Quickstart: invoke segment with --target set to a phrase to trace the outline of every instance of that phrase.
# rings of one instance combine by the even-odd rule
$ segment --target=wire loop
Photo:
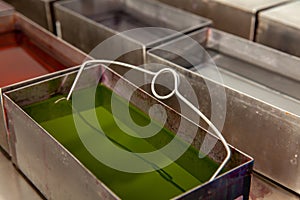
[[[179,98],[185,103],[205,121],[212,129],[219,139],[220,139],[226,150],[227,154],[225,158],[221,164],[209,180],[210,181],[214,180],[216,177],[224,167],[229,160],[231,156],[231,152],[230,148],[228,144],[220,132],[214,125],[206,116],[181,94],[178,90],[180,79],[179,75],[178,74],[174,69],[168,68],[164,68],[160,70],[157,72],[153,72],[133,65],[126,63],[116,61],[106,60],[90,60],[83,63],[80,68],[71,88],[66,99],[69,100],[84,69],[87,65],[92,64],[111,64],[118,65],[129,68],[137,70],[147,74],[153,75],[154,76],[151,83],[151,90],[154,96],[158,99],[162,100],[167,99],[173,96],[174,94]],[[166,72],[170,72],[173,76],[174,80],[174,88],[169,94],[165,95],[160,95],[156,92],[155,87],[155,83],[159,75]]]

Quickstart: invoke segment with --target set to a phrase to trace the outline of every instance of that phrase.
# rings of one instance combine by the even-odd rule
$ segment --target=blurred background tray
[[[259,14],[259,21],[257,31],[256,41],[260,43],[282,51],[290,54],[296,56],[300,57],[300,11],[300,1],[295,1],[293,2],[264,11]]]

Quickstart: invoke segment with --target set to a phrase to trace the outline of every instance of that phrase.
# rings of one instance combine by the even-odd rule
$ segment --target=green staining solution
[[[73,117],[71,101],[63,100],[55,104],[54,102],[63,96],[56,96],[47,100],[25,107],[25,111],[66,148],[87,168],[101,181],[122,199],[169,199],[193,188],[208,180],[219,166],[207,157],[200,159],[198,156],[198,151],[191,146],[177,161],[162,169],[151,172],[143,173],[128,173],[116,170],[105,165],[93,157],[86,148],[82,142],[76,130]],[[97,89],[96,98],[96,108],[90,109],[86,109],[77,113],[84,124],[86,124],[86,133],[94,132],[98,135],[100,130],[95,129],[96,125],[88,121],[92,111],[95,109],[99,123],[105,135],[116,145],[125,150],[138,153],[145,152],[152,152],[168,144],[173,139],[174,134],[167,129],[163,129],[156,135],[150,138],[146,139],[134,137],[127,134],[118,127],[112,114],[110,106],[112,91],[100,84]],[[129,109],[131,116],[136,123],[142,126],[147,125],[150,121],[149,117],[131,104]],[[124,102],[120,96],[120,106],[125,105]],[[94,141],[96,145],[101,145],[101,141]],[[109,155],[110,148],[105,150]]]

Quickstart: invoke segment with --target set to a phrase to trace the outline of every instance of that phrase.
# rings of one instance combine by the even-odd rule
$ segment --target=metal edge
[[[30,38],[34,40],[33,41],[37,40],[44,45],[50,42],[49,41],[49,40],[56,43],[56,45],[52,44],[51,49],[47,44],[46,50],[50,52],[55,52],[55,51],[59,52],[60,56],[61,56],[66,53],[61,51],[63,50],[59,48],[59,47],[64,46],[69,53],[72,53],[72,59],[76,58],[80,56],[82,58],[78,58],[81,60],[84,58],[88,57],[88,55],[82,51],[65,41],[61,40],[57,37],[48,31],[44,29],[40,28],[40,26],[39,25],[23,15],[19,13],[14,14],[16,22],[14,23],[19,24],[19,25],[21,29],[25,34],[29,34],[29,38],[33,36],[37,38]],[[63,56],[63,58],[61,58],[57,54],[51,56],[53,57],[57,56],[56,57],[60,63],[62,59],[65,63],[67,58],[69,60],[71,59],[66,56]],[[71,61],[74,63],[71,65],[77,65],[79,61]],[[45,50],[45,48],[37,43],[36,45]],[[74,58],[73,54],[77,54]],[[59,44],[60,46],[58,47]],[[66,64],[69,65],[71,64]]]
[[[279,110],[279,112],[284,113],[282,114],[288,113],[284,110],[273,106],[274,105],[269,104],[257,99],[250,96],[246,94],[243,94],[245,97],[256,100],[256,101],[260,102],[260,103]],[[162,59],[164,63],[169,63],[172,67],[172,65],[181,68],[186,71],[188,70],[181,67],[176,64],[173,63],[158,56],[154,54],[151,54],[151,51],[149,51],[148,50],[147,55],[153,56],[156,59]],[[273,179],[274,179],[281,183],[279,184],[285,185],[285,187],[292,187],[287,185],[289,183],[284,182],[284,183],[276,177],[274,178],[274,176],[269,174],[263,174],[268,177],[273,177]],[[240,92],[232,89],[232,88],[224,86],[226,88],[230,91],[237,92],[239,93]],[[298,116],[288,112],[289,116],[293,118],[296,117],[300,117]],[[190,71],[187,73],[193,73],[191,74],[197,75],[199,76],[199,74],[198,74],[194,72]],[[296,190],[296,188],[293,188],[293,190]],[[205,78],[201,76],[200,74],[200,76],[201,77],[203,78]],[[216,82],[214,83],[218,84],[220,83],[216,83]],[[207,79],[206,77],[205,79]],[[215,81],[211,81],[213,82]]]
[[[100,23],[96,22],[93,20],[81,14],[76,12],[71,9],[65,7],[64,5],[67,4],[73,4],[71,3],[75,1],[73,0],[66,0],[68,1],[63,1],[55,3],[55,7],[71,14],[82,19],[87,22],[95,25],[96,26],[106,30],[110,32],[115,35],[121,33],[117,31],[113,29],[107,27]],[[203,23],[190,27],[187,29],[181,30],[182,33],[187,33],[203,28],[203,27],[211,25],[212,21],[209,19],[190,13],[189,12],[178,9],[174,9],[173,7],[155,0],[154,2],[163,6],[170,10],[183,13],[194,17],[203,20]],[[173,35],[172,33],[172,35],[161,38],[163,39],[158,39],[148,44],[144,44],[128,36],[124,35],[121,36],[139,45],[147,47],[148,46],[155,46],[160,43],[164,43],[164,41],[173,40],[171,39],[177,38],[177,34]],[[148,1],[149,3],[154,1]],[[126,0],[124,2],[126,5]]]
[[[75,156],[71,153],[61,144],[50,134],[41,126],[33,119],[21,108],[8,96],[4,93],[3,95],[5,100],[11,104],[17,109],[27,118],[36,126],[53,142],[60,148],[65,152],[74,160],[75,160],[78,165],[94,179],[101,183],[102,188],[103,187],[115,197],[115,199],[121,199],[112,191],[100,180],[85,167]],[[12,159],[17,168],[18,166],[19,169],[17,159]],[[17,158],[17,155],[15,155],[15,158]],[[27,177],[30,182],[31,180]],[[20,169],[21,171],[23,170],[21,169]],[[12,140],[11,142],[13,142]],[[26,174],[25,175],[26,177]],[[43,195],[43,192],[42,193]]]

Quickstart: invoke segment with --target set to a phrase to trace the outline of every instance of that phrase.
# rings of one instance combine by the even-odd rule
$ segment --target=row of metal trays
[[[33,1],[31,3],[20,1],[9,1],[21,12],[58,35],[58,38],[0,1],[0,84],[1,89],[0,108],[0,145],[8,154],[16,166],[47,199],[130,199],[135,198],[164,199],[168,198],[181,199],[226,199],[249,198],[252,169],[258,173],[289,190],[291,199],[300,194],[299,152],[300,148],[300,97],[297,91],[300,83],[300,58],[210,27],[212,21],[198,15],[209,17],[197,12],[207,4],[206,11],[224,16],[223,20],[231,24],[228,13],[233,9],[251,16],[251,23],[261,36],[249,32],[247,37],[244,32],[241,37],[270,38],[262,35],[273,29],[266,29],[267,20],[261,22],[259,17],[266,17],[277,9],[300,4],[296,2],[280,1],[264,1],[261,6],[234,1],[189,1],[182,8],[197,13],[193,14],[154,0],[52,1]],[[191,87],[195,92],[197,102],[200,110],[222,129],[222,133],[230,145],[232,153],[230,161],[215,180],[208,179],[227,154],[219,139],[206,158],[207,174],[196,154],[208,136],[213,139],[203,121],[197,122],[191,120],[190,116],[181,113],[180,100],[173,99],[160,101],[153,97],[149,88],[138,89],[134,81],[123,77],[127,70],[119,66],[94,65],[86,69],[83,74],[84,80],[79,83],[76,89],[83,92],[79,99],[88,98],[89,87],[101,97],[96,102],[98,111],[105,108],[107,96],[113,90],[120,99],[126,99],[130,88],[137,91],[130,99],[133,112],[137,110],[137,117],[144,119],[152,105],[158,104],[165,109],[170,119],[163,125],[167,133],[150,140],[142,140],[141,142],[158,149],[172,139],[172,134],[178,132],[178,125],[181,119],[186,123],[182,140],[191,137],[191,130],[199,127],[195,123],[200,124],[204,129],[199,129],[188,150],[169,168],[138,176],[128,173],[119,173],[107,168],[88,153],[74,130],[72,104],[64,99],[70,90],[81,63],[92,58],[124,61],[151,71],[158,71],[163,66],[167,66],[177,71],[182,79],[187,80],[192,87],[186,86],[183,81],[179,89],[187,98]],[[83,118],[89,116],[90,107],[79,107],[80,112],[79,117],[85,124],[87,130],[96,128]],[[189,174],[192,184],[187,184],[175,172],[172,179],[173,168],[181,170],[183,174]],[[141,151],[134,140],[129,140],[121,145]],[[219,102],[220,92],[224,92],[226,101]],[[114,89],[118,83],[126,89],[120,90]],[[211,17],[217,27],[220,16],[215,18]],[[243,8],[253,6],[251,14]],[[141,73],[136,77],[142,77],[146,79],[148,75]],[[113,141],[118,144],[123,142],[117,137]],[[179,1],[172,1],[173,5],[179,7]],[[146,26],[158,26],[161,28],[142,28]],[[241,7],[228,5],[239,2]],[[109,117],[109,108],[103,113]],[[295,30],[291,38],[297,39]],[[270,195],[268,190],[264,190],[264,195]],[[273,37],[280,31],[272,31]],[[108,38],[114,38],[113,42],[109,42]],[[34,6],[37,12],[31,12]],[[226,11],[222,14],[218,9]],[[158,90],[165,92],[163,87]]]
[[[253,0],[249,1],[239,0],[190,0],[186,1],[176,0],[158,0],[161,2],[169,5],[195,14],[199,16],[205,17],[213,21],[212,26],[220,30],[275,48],[293,55],[300,56],[299,45],[299,34],[300,28],[299,15],[300,3],[296,0]],[[93,17],[93,9],[88,9],[92,7],[99,11],[96,15],[98,19],[93,19],[106,23],[110,23],[109,21],[119,18],[123,15],[127,19],[136,17],[140,14],[138,18],[143,20],[148,11],[157,14],[151,10],[158,6],[162,6],[155,0],[148,2],[113,0],[92,1],[94,0],[80,1],[76,0],[65,3],[61,6],[58,5],[54,6],[54,2],[59,2],[59,0],[5,0],[15,6],[16,9],[24,14],[37,23],[51,31],[56,33],[56,25],[54,23],[63,19],[56,17],[61,15],[61,9],[68,13],[74,11],[81,15]],[[162,12],[160,17],[170,14],[167,18],[177,23],[172,25],[178,28],[184,23],[190,25],[191,18],[185,14],[157,8]],[[147,22],[145,25],[156,26],[161,25],[157,16],[151,16],[155,19]],[[108,12],[96,7],[100,7],[111,10],[109,11],[118,10],[114,15],[112,11],[108,17],[103,18],[103,12]],[[134,5],[138,5],[143,4],[143,10],[134,10]],[[86,6],[85,11],[79,8],[81,3],[82,1]],[[70,39],[70,36],[65,35],[66,39]],[[88,45],[81,49],[89,48]],[[107,5],[102,7],[101,3]],[[36,12],[31,12],[33,8]]]

